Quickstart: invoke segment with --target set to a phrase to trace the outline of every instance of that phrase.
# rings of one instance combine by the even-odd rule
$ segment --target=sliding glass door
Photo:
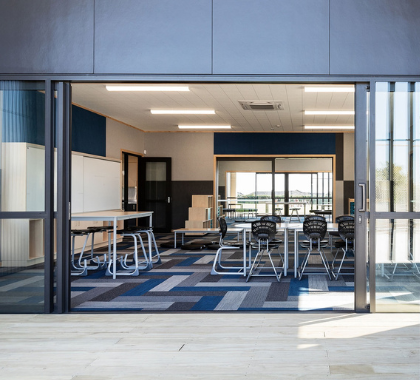
[[[371,260],[374,265],[370,279],[375,291],[371,293],[371,303],[375,311],[393,312],[420,311],[420,144],[420,82],[375,82],[375,127],[371,134],[371,179],[374,185],[371,190]]]

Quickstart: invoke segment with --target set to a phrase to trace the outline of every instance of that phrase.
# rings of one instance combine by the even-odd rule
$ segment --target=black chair
[[[338,227],[338,233],[342,240],[335,242],[335,246],[337,250],[331,266],[332,275],[336,281],[342,269],[353,269],[353,273],[345,273],[354,275],[354,267],[343,267],[344,260],[345,260],[347,255],[349,259],[351,257],[354,261],[354,219],[348,219],[340,221]],[[334,265],[338,255],[341,250],[343,252],[341,260],[337,271],[334,270]]]
[[[328,234],[330,238],[331,253],[332,253],[333,243],[333,239],[340,239],[340,236],[338,230],[336,231],[328,231]],[[354,222],[354,215],[340,215],[335,218],[335,223],[339,223],[342,221],[349,220]],[[337,251],[336,254],[337,256]]]
[[[227,274],[236,275],[244,271],[244,266],[236,267],[238,266],[223,266],[221,263],[221,259],[223,250],[236,250],[243,249],[243,244],[239,244],[239,242],[225,242],[224,239],[228,230],[226,221],[224,217],[218,218],[220,231],[219,229],[219,246],[216,253],[211,272],[212,275],[221,274]],[[219,272],[218,268],[226,270],[235,271],[233,272]]]
[[[252,227],[251,228],[253,237],[256,241],[258,245],[258,251],[251,266],[250,270],[247,277],[246,281],[247,283],[252,276],[275,276],[279,282],[284,268],[284,262],[282,267],[277,267],[275,266],[271,256],[272,249],[278,248],[278,246],[270,246],[270,242],[272,242],[276,234],[276,222],[271,221],[267,220],[260,220],[252,223]],[[266,252],[269,258],[274,274],[260,273],[264,268],[263,266],[258,274],[254,274],[254,270],[258,268],[260,264],[265,252]],[[278,274],[277,269],[282,269]]]
[[[281,223],[281,217],[277,215],[266,215],[260,218],[262,219],[259,220],[270,221],[277,223]],[[279,245],[283,243],[283,241],[279,239],[273,239],[269,244],[270,247],[280,247]],[[282,257],[279,249],[280,258],[282,259]]]
[[[318,220],[306,219],[303,223],[303,232],[307,240],[299,245],[303,248],[308,250],[302,263],[298,269],[299,280],[301,280],[306,268],[310,256],[312,252],[316,251],[320,256],[325,269],[328,276],[331,281],[330,269],[323,250],[329,243],[323,240],[327,231],[327,222],[324,220]],[[311,274],[323,274],[321,273],[317,273],[311,272]]]

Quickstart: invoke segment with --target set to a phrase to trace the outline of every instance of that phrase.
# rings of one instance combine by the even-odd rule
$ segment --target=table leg
[[[294,232],[294,278],[297,278],[297,273],[298,255],[298,233],[296,229]]]
[[[117,222],[116,218],[114,218],[113,225],[113,235],[114,233],[113,240],[113,245],[114,243],[113,250],[113,259],[112,257],[113,263],[113,279],[116,279],[116,257],[117,239]]]
[[[176,247],[177,245],[177,233],[178,232],[174,231],[174,248],[178,248]]]

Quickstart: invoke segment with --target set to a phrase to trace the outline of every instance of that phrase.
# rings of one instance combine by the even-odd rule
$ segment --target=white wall
[[[106,117],[106,156],[110,158],[121,159],[121,150],[124,150],[141,154],[143,154],[145,144],[144,139],[145,133],[141,131]]]
[[[180,132],[178,133],[145,133],[145,141],[146,157],[172,157],[172,181],[213,181],[213,133],[186,133]]]

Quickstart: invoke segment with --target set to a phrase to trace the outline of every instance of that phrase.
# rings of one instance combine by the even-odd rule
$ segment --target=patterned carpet
[[[353,310],[354,284],[352,275],[339,276],[338,281],[329,281],[326,275],[314,275],[304,276],[300,282],[290,274],[279,282],[273,277],[254,277],[246,284],[244,276],[210,275],[211,268],[216,250],[189,251],[178,249],[166,249],[160,248],[162,263],[149,271],[142,271],[138,277],[125,277],[114,280],[105,276],[104,270],[91,272],[85,277],[72,277],[71,289],[72,311],[96,311],[101,310],[130,311],[224,311],[321,310]],[[230,252],[223,257],[223,263],[232,265],[242,260],[242,250]],[[158,245],[173,239],[172,235],[159,235]],[[130,247],[124,241],[119,248],[129,251]]]

